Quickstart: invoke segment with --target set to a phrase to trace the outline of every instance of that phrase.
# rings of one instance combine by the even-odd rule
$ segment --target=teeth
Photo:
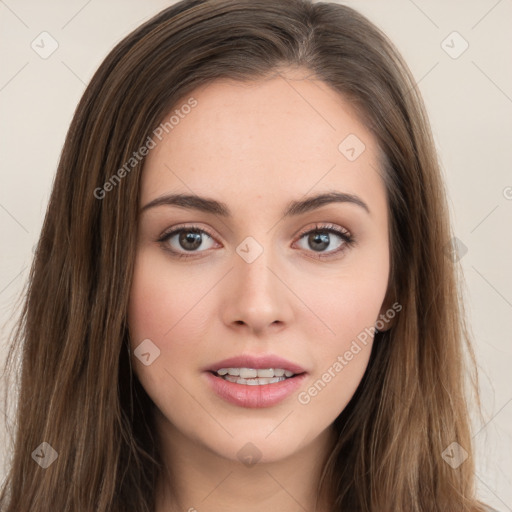
[[[270,378],[274,377],[274,371],[271,367],[270,369],[258,369],[257,372],[257,376],[263,378]],[[245,375],[244,378],[246,378]]]
[[[242,379],[270,378],[279,377],[291,377],[295,374],[289,370],[268,368],[268,369],[239,368],[238,368],[222,368],[218,369],[216,373],[220,376],[228,376],[239,377]]]
[[[258,377],[258,370],[254,369],[244,368],[240,368],[239,374],[240,378],[245,379],[255,378]]]
[[[258,378],[246,379],[235,376],[225,375],[223,378],[228,381],[240,384],[247,385],[263,385],[276,383],[287,379],[283,376],[284,377],[263,378]]]

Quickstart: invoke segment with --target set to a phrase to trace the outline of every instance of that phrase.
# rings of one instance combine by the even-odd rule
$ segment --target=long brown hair
[[[139,187],[144,158],[125,166],[175,105],[199,86],[223,77],[250,82],[289,68],[303,68],[350,100],[379,143],[389,204],[391,260],[390,298],[403,306],[392,329],[377,333],[368,368],[352,400],[334,423],[338,439],[326,462],[318,490],[330,489],[333,511],[356,512],[475,512],[485,510],[474,496],[474,467],[468,416],[467,375],[477,393],[476,367],[465,320],[457,267],[444,251],[452,236],[439,166],[422,100],[410,71],[386,36],[363,16],[347,6],[303,0],[183,0],[159,13],[127,36],[108,55],[92,79],[80,101],[67,134],[30,276],[22,315],[13,336],[6,367],[14,366],[12,356],[16,348],[21,351],[15,436],[9,470],[0,500],[3,512],[153,511],[156,480],[162,467],[152,420],[153,404],[132,372],[128,350],[127,305],[131,284],[138,217]],[[469,458],[456,469],[447,464],[441,454],[455,441],[469,453]],[[51,453],[50,446],[58,456],[46,470],[35,463],[33,452],[37,449]]]

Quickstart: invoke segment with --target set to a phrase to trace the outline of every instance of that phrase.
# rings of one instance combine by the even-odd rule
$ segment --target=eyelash
[[[297,235],[299,240],[308,235],[314,233],[331,233],[340,237],[343,241],[341,247],[333,251],[326,253],[316,253],[315,259],[322,259],[331,258],[343,252],[355,244],[356,240],[348,231],[337,228],[332,224],[316,224],[315,228],[306,230]],[[166,242],[175,235],[184,232],[204,233],[214,240],[216,239],[208,230],[195,225],[173,228],[172,230],[164,233],[157,241],[162,244]],[[191,251],[187,254],[176,251],[166,246],[165,249],[178,259],[185,258],[193,258],[194,255],[205,251]]]

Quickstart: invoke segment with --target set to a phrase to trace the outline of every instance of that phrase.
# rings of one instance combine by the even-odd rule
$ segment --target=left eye
[[[331,255],[343,250],[347,246],[351,245],[352,241],[352,238],[348,232],[341,231],[332,227],[319,227],[302,234],[299,240],[305,239],[309,247],[305,247],[305,249],[312,248],[314,252],[321,253],[327,253]],[[326,251],[325,250],[332,242],[332,234],[340,240],[336,247],[332,248],[332,250]],[[323,256],[325,254],[319,254],[319,256]]]

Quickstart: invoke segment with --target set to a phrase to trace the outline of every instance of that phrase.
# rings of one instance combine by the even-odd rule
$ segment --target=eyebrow
[[[174,206],[201,211],[201,212],[228,217],[232,216],[230,209],[226,204],[210,198],[189,194],[168,194],[156,198],[141,208],[141,213],[155,207],[162,206]],[[284,211],[283,216],[287,217],[300,215],[314,210],[331,203],[347,203],[354,204],[360,207],[370,214],[369,206],[357,195],[339,192],[326,192],[300,200],[290,201]]]

